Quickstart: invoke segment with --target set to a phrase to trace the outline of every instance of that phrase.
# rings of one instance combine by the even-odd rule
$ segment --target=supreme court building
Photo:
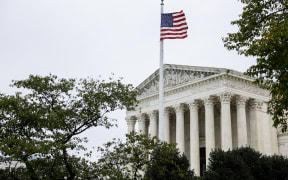
[[[249,146],[262,153],[267,155],[278,154],[288,155],[288,134],[283,134],[272,127],[273,123],[269,114],[267,114],[267,103],[270,97],[270,92],[253,84],[254,79],[234,70],[221,68],[202,67],[166,64],[165,63],[164,68],[165,102],[164,119],[168,125],[163,129],[165,133],[164,140],[171,143],[176,143],[180,151],[184,153],[190,161],[191,167],[198,176],[205,168],[205,166],[208,162],[208,156],[212,149],[219,148],[226,150],[244,146]],[[126,115],[126,119],[128,127],[128,132],[135,131],[152,136],[158,136],[158,91],[159,69],[145,80],[137,87],[139,104],[135,107],[135,111],[127,111]]]

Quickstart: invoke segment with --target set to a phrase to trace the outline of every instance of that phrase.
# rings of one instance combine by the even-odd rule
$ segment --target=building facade
[[[230,69],[164,64],[164,70],[165,101],[164,120],[167,125],[164,129],[164,140],[170,143],[177,143],[178,149],[187,156],[193,169],[197,175],[202,174],[208,161],[209,154],[213,148],[220,148],[226,150],[244,146],[249,146],[262,153],[267,155],[276,154],[288,155],[288,134],[282,134],[272,127],[272,122],[271,117],[267,112],[267,103],[270,97],[270,92],[257,86],[252,82],[255,80],[241,73]],[[126,119],[128,127],[128,132],[135,131],[152,136],[158,136],[158,93],[159,69],[137,87],[138,93],[137,98],[139,102],[134,111],[127,111],[126,115]]]

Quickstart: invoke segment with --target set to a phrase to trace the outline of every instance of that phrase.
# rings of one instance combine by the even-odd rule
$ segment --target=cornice
[[[175,70],[188,71],[192,71],[205,73],[222,74],[233,74],[233,75],[248,79],[251,79],[251,77],[247,76],[240,72],[232,69],[221,68],[211,67],[192,66],[183,65],[169,64],[168,64],[164,64],[164,68],[163,66],[164,72],[164,74],[166,70]],[[135,88],[140,89],[142,89],[143,88],[152,81],[156,79],[158,80],[159,78],[159,69],[158,69]]]
[[[195,86],[199,86],[217,80],[224,80],[221,85],[224,87],[232,87],[233,83],[233,81],[231,84],[231,80],[240,82],[244,83],[248,83],[249,87],[251,86],[251,88],[257,88],[257,90],[268,91],[257,86],[253,83],[255,79],[243,75],[243,76],[235,74],[225,73],[221,73],[223,74],[217,74],[206,77],[202,79],[196,79],[195,81],[187,83],[188,84],[181,84],[174,87],[168,88],[165,89],[165,96],[170,95],[172,94],[181,92],[187,89],[189,89]],[[157,93],[149,95],[137,97],[137,99],[140,101],[147,100],[149,101],[158,98],[158,93]],[[267,95],[269,96],[267,92]]]

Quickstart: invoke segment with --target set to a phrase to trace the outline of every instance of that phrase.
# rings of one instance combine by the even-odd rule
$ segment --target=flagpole
[[[164,40],[160,40],[160,60],[159,77],[159,139],[162,141],[166,140],[165,137],[165,132],[164,128],[166,127],[165,124],[166,123],[164,120],[164,86],[163,75],[164,77],[163,69],[164,49]],[[164,0],[161,0],[161,16],[164,12]]]

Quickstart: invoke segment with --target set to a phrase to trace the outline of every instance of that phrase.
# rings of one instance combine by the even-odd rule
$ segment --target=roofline
[[[200,71],[209,72],[214,72],[218,74],[224,74],[224,73],[228,74],[232,74],[240,76],[246,79],[249,79],[254,81],[255,79],[246,75],[245,75],[241,72],[232,69],[222,68],[211,67],[195,66],[179,65],[175,64],[164,64],[164,71],[167,69],[173,69],[190,70]],[[159,69],[158,69],[136,87],[136,89],[142,88],[156,77],[160,76],[159,75]]]
[[[206,81],[211,81],[212,79],[216,79],[222,77],[228,76],[240,79],[253,83],[254,81],[254,79],[248,76],[240,76],[235,74],[227,73],[220,73],[222,74],[217,74],[203,78],[204,79],[195,79],[197,80],[184,84],[180,84],[182,85],[177,86],[164,90],[164,93],[168,93],[184,87],[187,86],[195,85]],[[156,94],[151,94],[146,96],[140,97],[142,98],[137,98],[137,100],[142,100],[147,98],[151,98],[159,95],[159,93],[154,93]],[[249,78],[246,78],[247,77]]]

